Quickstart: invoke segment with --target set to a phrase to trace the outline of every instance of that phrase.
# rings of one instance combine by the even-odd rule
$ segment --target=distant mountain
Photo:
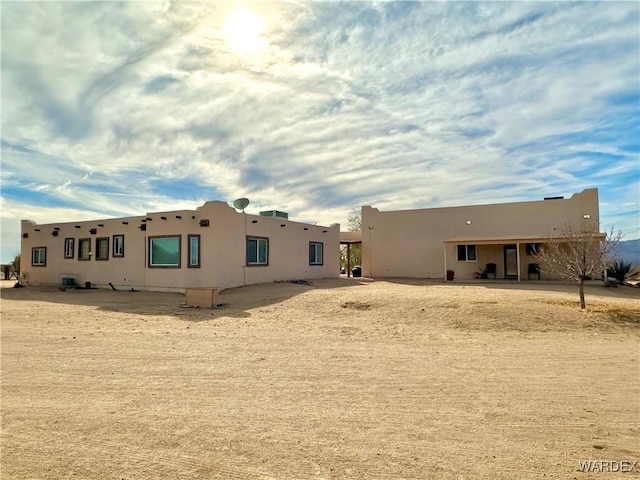
[[[618,260],[622,259],[623,260],[636,266],[640,266],[640,239],[633,240],[621,241],[618,246],[617,251],[614,257]]]

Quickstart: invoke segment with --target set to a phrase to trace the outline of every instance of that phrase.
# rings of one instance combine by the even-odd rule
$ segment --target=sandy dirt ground
[[[226,305],[214,310],[182,308],[182,294],[99,290],[65,290],[50,287],[2,288],[1,384],[1,479],[496,479],[587,479],[640,478],[640,465],[631,473],[583,473],[578,469],[580,460],[639,461],[640,449],[640,289],[592,287],[587,288],[588,311],[579,311],[575,287],[540,283],[516,284],[493,282],[464,284],[403,280],[376,281],[336,279],[306,285],[283,283],[244,287],[223,292],[218,300]]]

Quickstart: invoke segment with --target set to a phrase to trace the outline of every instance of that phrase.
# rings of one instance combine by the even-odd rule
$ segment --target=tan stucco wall
[[[195,210],[150,213],[143,216],[92,221],[38,225],[27,220],[22,221],[22,233],[29,236],[22,239],[22,270],[27,273],[29,282],[35,284],[60,284],[63,276],[73,276],[81,285],[88,281],[95,285],[104,286],[110,282],[118,288],[127,288],[182,291],[188,287],[228,288],[247,284],[296,279],[311,279],[337,277],[339,273],[339,225],[328,227],[309,225],[282,219],[239,213],[223,202],[212,201]],[[148,237],[181,234],[181,268],[149,268],[147,264]],[[246,267],[246,234],[269,238],[269,265]],[[189,234],[200,235],[201,268],[188,268],[188,238]],[[309,265],[308,252],[310,241],[323,242],[324,265]],[[109,237],[109,260],[95,261],[95,240],[99,237]],[[79,238],[91,238],[93,257],[87,261],[78,261],[78,242]],[[32,247],[47,247],[47,266],[31,266]],[[125,234],[125,257],[112,257],[112,241],[115,234]],[[64,259],[64,238],[75,238],[74,259]],[[200,226],[200,219],[209,219],[209,227]],[[146,232],[139,228],[145,218]],[[51,235],[55,227],[59,232],[57,238]],[[89,233],[92,228],[97,228],[97,234]]]
[[[123,286],[138,287],[144,284],[144,237],[138,228],[140,221],[144,216],[113,219],[104,219],[93,221],[47,224],[39,225],[27,220],[22,220],[22,235],[27,234],[29,238],[21,238],[21,270],[26,273],[30,283],[59,284],[62,277],[71,276],[81,284],[89,281],[96,284],[106,284],[110,282]],[[95,261],[96,238],[109,237],[109,259],[105,261]],[[33,247],[47,247],[46,267],[31,266],[31,252]],[[125,257],[112,257],[112,245],[113,235],[124,234]],[[78,260],[79,239],[91,238],[91,260],[84,261]],[[74,258],[64,258],[64,243],[66,238],[74,238]],[[59,228],[57,237],[51,236],[55,228]],[[98,229],[96,234],[89,233],[92,228]]]
[[[377,277],[443,278],[445,274],[445,244],[446,248],[446,268],[454,269],[457,278],[472,278],[474,272],[489,262],[497,263],[499,278],[504,276],[503,245],[520,243],[521,276],[526,279],[528,263],[534,261],[530,256],[526,256],[524,243],[540,241],[559,231],[569,222],[579,225],[586,221],[598,227],[599,223],[598,189],[588,189],[567,199],[542,200],[538,201],[383,212],[369,206],[362,207],[363,275]],[[477,260],[472,262],[457,262],[456,244],[477,244]],[[589,219],[584,219],[585,214],[591,215]]]

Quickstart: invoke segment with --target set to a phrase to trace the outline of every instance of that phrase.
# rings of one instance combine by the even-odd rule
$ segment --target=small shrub
[[[631,263],[625,263],[623,259],[619,261],[614,261],[613,265],[607,269],[607,273],[608,277],[615,278],[618,282],[622,283],[628,278],[636,273],[634,268]]]
[[[617,280],[613,279],[607,279],[607,280],[604,285],[605,287],[610,288],[617,288],[619,283]]]
[[[350,308],[358,310],[368,310],[371,308],[371,304],[367,303],[368,302],[352,301],[346,301],[340,306],[343,308]]]

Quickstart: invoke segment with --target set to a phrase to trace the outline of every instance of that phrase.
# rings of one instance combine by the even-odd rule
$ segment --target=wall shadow
[[[3,301],[34,302],[92,307],[101,311],[125,313],[146,316],[169,316],[192,322],[208,321],[223,317],[234,318],[246,318],[251,316],[251,310],[277,304],[314,289],[335,290],[384,283],[429,287],[451,290],[452,298],[464,299],[464,288],[478,288],[494,290],[525,290],[577,294],[577,287],[574,283],[541,281],[520,282],[496,280],[462,281],[446,282],[440,279],[387,278],[376,279],[343,277],[334,279],[314,280],[307,284],[287,282],[279,282],[238,287],[222,291],[217,300],[223,306],[214,309],[198,308],[184,308],[185,294],[175,293],[102,289],[72,289],[62,290],[56,286],[29,286],[22,288],[11,288],[15,282],[11,281],[2,281],[1,297]],[[640,289],[631,287],[605,288],[600,281],[586,285],[585,292],[589,304],[589,297],[640,299]]]
[[[179,293],[100,289],[80,289],[68,288],[63,290],[58,286],[26,286],[22,288],[12,288],[16,281],[1,281],[1,296],[3,301],[39,302],[90,307],[103,311],[155,316],[173,316],[192,321],[200,321],[214,319],[221,317],[244,318],[251,316],[250,310],[276,304],[314,289],[343,289],[367,283],[358,279],[339,278],[335,279],[312,280],[304,283],[284,282],[251,285],[223,290],[219,295],[218,302],[223,306],[213,309],[185,307],[185,294]]]

